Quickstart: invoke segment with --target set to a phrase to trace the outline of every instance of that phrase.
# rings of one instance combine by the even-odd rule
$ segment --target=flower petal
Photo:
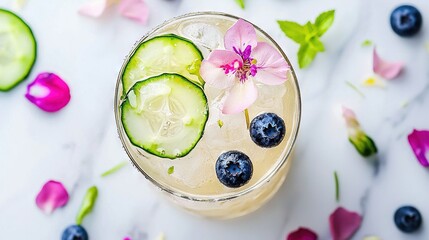
[[[264,42],[259,42],[253,51],[252,56],[256,61],[257,69],[257,73],[255,78],[260,82],[269,85],[278,85],[284,83],[287,79],[287,73],[290,69],[288,64],[280,53],[273,47],[269,44]]]
[[[239,82],[232,87],[228,94],[222,109],[222,113],[227,114],[232,114],[239,113],[243,111],[247,108],[254,103],[257,98],[258,94],[257,89],[252,79],[248,79],[243,83]]]
[[[47,112],[54,112],[58,111],[64,107],[68,104],[71,98],[70,94],[70,90],[67,84],[57,75],[53,73],[49,73],[45,72],[38,75],[34,81],[27,86],[27,91],[25,97],[31,102],[37,106],[41,109]]]
[[[147,22],[149,14],[149,9],[144,0],[122,0],[119,5],[118,8],[119,11],[123,16],[133,20],[142,24],[144,24]]]
[[[236,80],[234,74],[226,74],[224,69],[221,67],[224,65],[230,64],[236,61],[242,64],[242,60],[240,56],[233,51],[223,50],[213,50],[207,59],[203,60],[200,69],[200,74],[204,81],[213,87],[220,89],[224,89],[228,88],[232,86]]]
[[[339,207],[330,215],[329,219],[330,225],[330,229],[333,240],[346,240],[352,237],[354,233],[358,230],[360,226],[362,221],[362,217],[358,213],[349,211],[346,208]]]
[[[425,167],[429,167],[429,162],[428,158],[429,150],[429,131],[427,130],[418,130],[414,129],[413,132],[408,135],[408,140],[411,147],[414,152],[414,153],[421,165]]]
[[[57,181],[51,180],[44,184],[42,188],[38,194],[36,198],[36,206],[44,212],[48,214],[52,213],[56,208],[62,207],[66,205],[69,199],[69,195],[63,184]]]
[[[375,77],[370,77],[366,79],[365,79],[363,83],[362,84],[363,86],[370,87],[379,87],[384,88],[385,86],[384,82],[382,82],[382,81]]]
[[[78,11],[81,15],[83,15],[96,18],[96,17],[100,17],[109,6],[115,2],[115,0],[90,0],[80,7]]]
[[[386,79],[392,79],[397,77],[400,73],[401,72],[404,65],[402,62],[389,62],[384,60],[380,58],[376,50],[376,48],[374,48],[373,53],[373,69],[374,73],[375,73]]]
[[[250,45],[252,49],[257,46],[257,37],[255,28],[252,24],[240,18],[225,34],[224,41],[225,49],[233,51],[235,47],[238,50],[245,51],[246,47]]]
[[[315,233],[311,230],[306,228],[301,227],[296,230],[292,232],[287,236],[287,240],[317,240],[318,238],[317,234]]]

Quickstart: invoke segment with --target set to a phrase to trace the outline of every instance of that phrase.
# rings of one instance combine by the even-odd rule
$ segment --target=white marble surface
[[[341,187],[341,205],[364,215],[363,225],[353,239],[360,239],[369,234],[375,234],[386,240],[416,239],[429,239],[429,172],[418,164],[405,137],[414,128],[429,129],[429,53],[424,50],[423,43],[429,40],[429,5],[425,1],[409,0],[422,10],[425,20],[423,32],[416,38],[401,39],[391,31],[388,20],[391,10],[403,1],[395,0],[248,0],[247,10],[243,11],[230,0],[184,0],[180,3],[160,0],[146,0],[152,10],[148,26],[142,26],[121,18],[113,8],[99,20],[88,19],[77,14],[76,10],[84,0],[38,1],[28,0],[28,4],[19,12],[31,25],[38,39],[38,61],[29,79],[9,93],[0,93],[0,239],[58,239],[64,227],[72,223],[86,188],[96,183],[100,190],[99,199],[93,213],[83,222],[92,239],[119,240],[129,234],[136,240],[151,240],[163,231],[168,240],[211,239],[281,240],[290,231],[300,226],[306,226],[316,230],[321,239],[329,239],[328,215],[337,207],[334,197],[333,171],[338,170]],[[222,221],[205,219],[185,213],[159,198],[142,175],[130,166],[107,178],[100,179],[100,173],[117,163],[127,158],[117,137],[113,114],[113,96],[116,77],[124,57],[139,38],[150,29],[168,18],[192,11],[211,10],[228,12],[251,20],[272,35],[284,49],[296,67],[296,53],[298,46],[284,36],[276,24],[275,19],[290,19],[302,22],[314,18],[318,13],[331,8],[337,9],[335,24],[323,38],[327,51],[319,56],[309,69],[297,71],[303,98],[303,118],[294,163],[286,182],[274,199],[257,212],[236,220]],[[26,84],[41,71],[53,71],[64,77],[72,89],[72,101],[63,111],[53,114],[43,113],[24,98]],[[387,84],[386,88],[363,89],[364,99],[346,85],[345,80],[357,84],[371,74],[371,48],[361,48],[360,43],[366,39],[371,39],[376,43],[382,57],[406,61],[406,70],[399,78]],[[361,158],[347,140],[345,125],[339,114],[340,104],[345,104],[356,110],[363,127],[377,142],[381,164],[377,174],[366,160]],[[71,199],[66,207],[49,216],[43,214],[35,207],[34,198],[41,186],[49,179],[64,181],[71,194]],[[392,219],[394,210],[402,204],[412,204],[420,209],[425,219],[423,229],[417,234],[405,235],[397,230]],[[10,0],[0,0],[0,7],[10,8]],[[409,102],[407,108],[400,107],[405,100]]]

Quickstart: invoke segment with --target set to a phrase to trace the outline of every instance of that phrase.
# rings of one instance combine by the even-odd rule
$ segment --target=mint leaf
[[[170,175],[174,173],[175,168],[176,167],[172,166],[168,168],[168,174]]]
[[[235,0],[236,3],[243,9],[245,9],[245,1],[243,0]]]
[[[321,13],[318,17],[317,17],[314,25],[315,25],[318,30],[318,34],[319,38],[321,36],[330,28],[334,21],[335,15],[335,10],[332,10]]]
[[[295,22],[289,21],[280,21],[280,20],[276,22],[280,25],[279,26],[286,36],[293,40],[294,41],[299,44],[305,43],[306,39],[306,32],[304,26],[301,25]]]
[[[312,37],[309,42],[309,45],[315,50],[319,52],[321,52],[325,51],[324,45],[323,44],[318,37]]]
[[[300,46],[298,53],[298,60],[299,66],[300,68],[304,68],[308,66],[314,59],[318,51],[313,48],[310,44],[304,44]]]

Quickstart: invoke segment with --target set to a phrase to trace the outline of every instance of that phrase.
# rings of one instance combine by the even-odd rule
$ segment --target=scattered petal
[[[220,89],[224,89],[232,87],[236,81],[234,74],[226,74],[223,66],[230,64],[234,62],[238,62],[239,64],[243,64],[242,59],[239,55],[232,51],[224,50],[214,50],[208,57],[207,59],[202,62],[200,70],[200,74],[206,83],[216,88]]]
[[[144,0],[122,0],[119,5],[118,8],[119,11],[123,16],[133,20],[142,24],[144,24],[147,22],[149,15],[149,9]]]
[[[85,195],[79,211],[76,217],[76,223],[77,225],[81,225],[85,217],[90,213],[91,213],[97,199],[98,195],[98,190],[96,186],[91,186],[87,191]]]
[[[252,24],[240,18],[225,34],[224,41],[225,48],[230,51],[234,51],[234,49],[244,51],[247,46],[251,46],[252,50],[257,44],[257,37],[255,28]]]
[[[38,75],[34,81],[27,86],[27,92],[25,96],[28,100],[37,106],[41,109],[47,112],[54,112],[58,111],[64,107],[68,104],[71,98],[70,94],[70,90],[67,84],[60,77],[53,73],[49,73],[45,72]]]
[[[404,64],[401,62],[389,62],[384,60],[380,58],[376,50],[376,48],[374,48],[373,53],[373,69],[374,73],[375,73],[386,79],[393,79],[397,77],[399,75],[403,68]]]
[[[125,237],[125,238],[122,239],[124,240],[133,240],[129,237]]]
[[[330,215],[329,219],[330,225],[330,229],[333,240],[345,240],[350,239],[359,228],[362,221],[362,217],[358,213],[349,211],[346,208],[339,207]]]
[[[256,101],[258,94],[257,89],[254,83],[251,79],[249,79],[243,83],[239,83],[234,85],[229,92],[224,104],[222,111],[222,113],[227,114],[234,114],[242,112]]]
[[[268,85],[278,85],[284,83],[287,79],[287,73],[290,69],[288,64],[280,53],[273,47],[269,44],[264,42],[259,42],[257,46],[254,48],[252,58],[257,60],[256,64],[257,68],[257,76],[255,77],[258,81]]]
[[[347,127],[348,131],[349,140],[353,145],[358,152],[364,157],[368,157],[376,154],[378,150],[373,140],[362,130],[354,112],[350,109],[343,106],[343,116],[346,122]]]
[[[370,87],[383,87],[381,88],[385,87],[385,86],[384,82],[380,81],[378,78],[374,77],[370,77],[365,80],[364,81],[362,84],[363,86]]]
[[[363,47],[372,46],[373,44],[373,42],[372,41],[367,39],[368,40],[363,41],[361,45]]]
[[[51,214],[55,209],[62,207],[66,205],[69,199],[69,195],[63,184],[57,181],[51,180],[44,184],[42,188],[38,194],[36,198],[36,204],[43,212],[47,214]]]
[[[429,167],[429,131],[427,130],[418,130],[414,129],[413,132],[408,135],[408,140],[411,147],[416,157],[420,163],[423,167]]]
[[[318,238],[317,234],[315,233],[311,230],[307,228],[306,228],[301,227],[296,230],[292,232],[288,235],[286,240],[317,240]]]
[[[90,0],[87,2],[79,8],[78,12],[82,15],[95,18],[100,17],[105,11],[109,6],[116,2],[116,0]]]

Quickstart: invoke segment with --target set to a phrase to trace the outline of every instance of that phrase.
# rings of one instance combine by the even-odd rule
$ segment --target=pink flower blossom
[[[81,7],[78,12],[83,15],[95,18],[101,16],[105,11],[109,7],[119,2],[118,10],[121,15],[144,25],[147,22],[149,14],[149,10],[144,0],[119,0],[121,1],[115,0],[90,0]]]
[[[27,86],[27,91],[25,95],[26,98],[41,109],[47,112],[55,112],[60,110],[68,104],[71,98],[70,90],[66,82],[65,82],[57,75],[53,73],[49,73],[45,72],[38,75],[34,81]]]
[[[427,130],[418,130],[414,129],[413,132],[408,135],[408,140],[411,147],[414,153],[420,164],[424,167],[429,167],[429,160],[428,162],[429,154],[429,131]]]
[[[38,194],[36,198],[36,204],[43,212],[47,214],[51,214],[55,209],[62,207],[66,205],[69,199],[69,195],[67,191],[61,182],[50,180],[44,184],[42,188]]]
[[[242,112],[256,101],[258,94],[257,89],[253,80],[269,85],[278,85],[284,83],[287,79],[287,73],[290,68],[281,54],[273,47],[269,44],[264,42],[258,42],[256,31],[252,24],[240,19],[226,32],[224,39],[225,50],[215,50],[203,61],[200,69],[200,73],[205,82],[214,88],[223,89],[227,92],[226,97],[222,110],[223,114],[232,114]]]
[[[290,233],[289,234],[286,239],[287,240],[317,240],[318,238],[317,234],[315,233],[311,230],[306,228],[301,227],[296,230]]]
[[[382,59],[378,54],[376,50],[376,48],[374,48],[373,53],[373,71],[380,76],[388,80],[396,78],[399,75],[403,68],[404,64],[401,62],[389,62],[385,60]]]
[[[362,217],[358,213],[349,211],[346,208],[338,207],[330,216],[329,218],[331,235],[333,240],[346,240],[350,239],[359,228],[362,221]]]

